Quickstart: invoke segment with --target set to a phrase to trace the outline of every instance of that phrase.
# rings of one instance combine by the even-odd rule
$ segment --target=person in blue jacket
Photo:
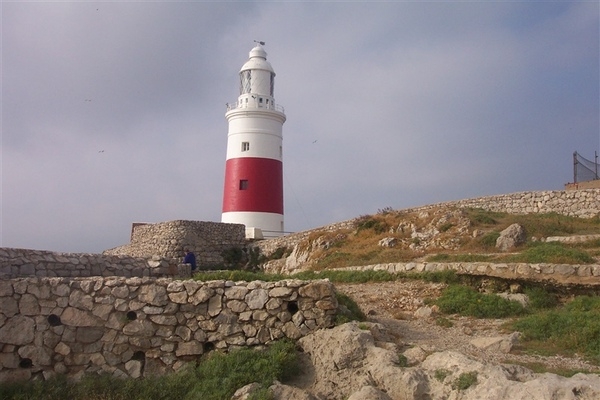
[[[196,270],[196,258],[193,252],[192,252],[188,249],[186,249],[185,252],[184,263],[187,264],[191,264],[191,268],[192,272]]]

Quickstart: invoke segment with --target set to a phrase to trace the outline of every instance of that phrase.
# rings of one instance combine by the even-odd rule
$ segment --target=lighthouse
[[[279,236],[283,234],[284,228],[283,196],[282,127],[286,119],[283,107],[276,104],[274,97],[274,85],[275,73],[271,65],[267,60],[267,54],[263,48],[264,42],[257,42],[256,46],[250,51],[248,60],[242,67],[239,73],[240,83],[240,93],[236,102],[227,106],[226,118],[228,122],[228,133],[222,216],[222,222],[245,224],[247,238],[260,238],[264,236]]]

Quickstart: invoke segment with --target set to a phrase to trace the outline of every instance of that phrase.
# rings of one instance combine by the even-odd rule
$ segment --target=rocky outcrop
[[[310,360],[312,367],[311,379],[301,389],[276,383],[271,389],[276,400],[300,399],[363,400],[453,399],[472,400],[565,400],[570,399],[590,400],[600,398],[600,376],[592,374],[578,374],[568,378],[548,373],[537,374],[523,367],[515,365],[499,365],[484,363],[453,351],[428,353],[422,350],[423,358],[410,357],[417,360],[415,365],[407,366],[406,360],[410,358],[403,355],[395,344],[384,341],[385,337],[378,324],[353,322],[328,330],[317,331],[299,340],[299,345]]]

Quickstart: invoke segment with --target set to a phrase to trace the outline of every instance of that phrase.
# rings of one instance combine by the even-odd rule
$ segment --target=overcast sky
[[[234,102],[239,94],[238,74],[256,40],[261,40],[276,73],[275,98],[285,109],[287,120],[283,127],[285,230],[298,232],[390,208],[399,209],[459,199],[534,190],[559,190],[573,180],[572,152],[577,151],[592,161],[600,146],[599,99],[599,2],[460,1],[414,2],[68,2],[6,2],[1,3],[2,50],[1,246],[71,252],[97,252],[128,243],[132,222],[160,222],[182,219],[220,222],[227,137],[226,102]]]

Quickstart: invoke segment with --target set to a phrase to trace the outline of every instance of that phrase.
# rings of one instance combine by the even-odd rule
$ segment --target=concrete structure
[[[259,42],[249,53],[249,59],[240,69],[240,95],[235,103],[227,105],[226,117],[229,123],[222,215],[222,222],[242,224],[246,226],[246,236],[250,238],[261,238],[263,232],[265,236],[280,236],[284,230],[283,205],[282,126],[286,119],[283,108],[275,104],[274,96],[274,81],[275,73],[271,65],[266,59],[267,54]]]

